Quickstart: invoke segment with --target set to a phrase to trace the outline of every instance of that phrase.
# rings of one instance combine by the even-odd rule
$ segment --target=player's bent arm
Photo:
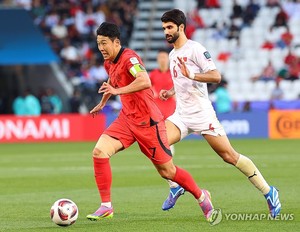
[[[146,71],[139,71],[141,72],[137,72],[135,76],[135,80],[131,83],[128,85],[117,89],[119,95],[122,94],[126,94],[135,92],[150,88],[151,88],[151,81]]]
[[[168,90],[162,89],[159,94],[159,98],[162,100],[166,100],[174,95],[175,95],[175,91],[173,86],[172,88]]]
[[[220,83],[221,79],[221,75],[218,70],[214,69],[216,70],[211,70],[207,72],[203,73],[193,73],[195,74],[190,73],[189,78],[194,80],[196,81],[208,83]]]
[[[94,116],[98,114],[104,107],[105,106],[107,101],[110,97],[113,94],[104,94],[101,100],[90,112],[90,114],[92,114]]]
[[[175,96],[175,91],[173,86],[172,88],[167,91],[167,94],[168,98],[173,96],[174,94]]]
[[[107,93],[109,94],[104,94],[101,99],[99,103],[90,111],[90,114],[94,115],[93,116],[99,113],[99,111],[101,111],[104,107],[106,104],[108,100],[111,96],[112,94]],[[98,93],[101,93],[101,86],[98,91]],[[111,82],[110,81],[110,79],[108,79],[107,83]]]
[[[106,104],[108,100],[111,96],[113,94],[107,94],[103,95],[103,97],[101,99],[100,103],[98,103],[104,107]]]
[[[111,96],[113,94],[104,94],[102,97],[100,102],[99,105],[102,105],[104,107],[106,104],[108,100]],[[106,83],[110,84],[110,79],[109,77]],[[101,86],[98,91],[98,93],[101,93]]]

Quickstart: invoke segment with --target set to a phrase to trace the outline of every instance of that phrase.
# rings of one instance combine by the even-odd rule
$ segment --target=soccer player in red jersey
[[[175,97],[171,97],[164,101],[163,101],[159,98],[159,94],[162,89],[169,89],[173,88],[173,82],[169,67],[169,55],[168,51],[164,50],[159,50],[157,55],[157,59],[158,68],[155,69],[149,73],[150,81],[151,79],[152,89],[154,93],[154,99],[156,104],[162,113],[164,117],[164,119],[166,119],[171,115],[174,113],[176,106],[176,102]]]
[[[135,142],[139,144],[140,149],[151,161],[157,170],[161,177],[175,181],[194,196],[197,200],[207,220],[211,222],[213,217],[213,207],[208,192],[199,188],[190,174],[186,171],[173,164],[172,155],[167,140],[166,129],[162,114],[157,107],[154,100],[150,79],[141,59],[134,51],[121,46],[120,36],[120,32],[118,28],[114,23],[103,22],[97,30],[97,40],[98,48],[105,59],[104,66],[109,76],[108,81],[102,84],[98,92],[103,93],[103,96],[99,104],[93,108],[90,112],[93,116],[102,110],[111,95],[120,95],[122,108],[117,119],[103,132],[95,146],[93,152],[93,156],[95,180],[98,188],[101,200],[101,206],[92,214],[86,216],[91,220],[99,220],[103,218],[111,218],[113,215],[113,207],[111,201],[111,192],[112,174],[109,159],[119,151],[127,148]]]

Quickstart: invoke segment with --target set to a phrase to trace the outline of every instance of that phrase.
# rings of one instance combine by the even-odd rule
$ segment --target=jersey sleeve
[[[195,58],[196,63],[198,64],[200,68],[203,73],[216,69],[215,63],[214,63],[210,54],[204,47],[199,44],[200,45],[194,50],[193,51]]]

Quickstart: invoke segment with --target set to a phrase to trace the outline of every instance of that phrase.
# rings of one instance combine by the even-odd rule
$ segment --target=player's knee
[[[102,149],[94,148],[93,151],[93,157],[100,158],[108,158],[110,157],[101,150]]]
[[[172,170],[174,169],[168,168],[170,169],[159,169],[158,171],[162,178],[167,179],[173,179],[175,175],[176,171],[176,169]]]
[[[154,165],[156,168],[161,177],[167,179],[171,179],[171,181],[174,177],[176,173],[176,168],[173,163],[171,158],[171,160],[163,164],[154,164]]]
[[[160,172],[159,172],[162,178],[167,179],[173,179],[174,176],[175,175],[168,171],[162,171]]]
[[[103,158],[109,158],[117,152],[118,149],[119,151],[122,147],[122,144],[117,140],[113,139],[108,136],[104,135],[102,135],[99,139],[93,151],[93,155],[94,157]]]

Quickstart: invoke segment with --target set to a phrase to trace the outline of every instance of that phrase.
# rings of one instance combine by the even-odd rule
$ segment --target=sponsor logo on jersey
[[[206,59],[210,59],[211,57],[210,53],[207,51],[206,51],[203,53],[206,58]]]
[[[134,64],[138,64],[139,62],[137,58],[136,57],[132,57],[131,59],[130,57],[130,61],[134,66]]]

